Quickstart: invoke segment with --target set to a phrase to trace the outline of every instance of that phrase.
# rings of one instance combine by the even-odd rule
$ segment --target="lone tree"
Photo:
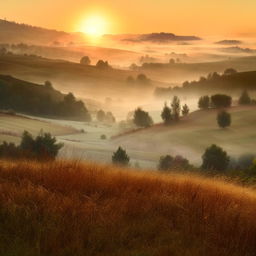
[[[213,107],[218,108],[226,108],[231,106],[232,102],[232,98],[230,96],[222,94],[217,94],[212,96],[211,95],[211,100]]]
[[[108,62],[108,61],[99,60],[96,64],[96,67],[100,69],[107,69],[111,67]]]
[[[115,164],[119,165],[126,166],[129,164],[130,159],[125,150],[121,147],[119,147],[116,152],[115,151],[112,157],[112,163]]]
[[[231,125],[231,115],[225,111],[220,111],[222,112],[219,112],[217,116],[217,120],[219,127],[224,128],[225,128]]]
[[[101,122],[105,121],[106,115],[104,111],[103,110],[99,110],[97,113],[97,119],[100,123]]]
[[[244,90],[241,95],[239,99],[239,104],[242,105],[247,105],[251,104],[252,101],[247,91],[248,90]]]
[[[224,75],[230,75],[238,73],[236,72],[238,71],[233,68],[229,68],[224,71]]]
[[[165,105],[162,111],[161,116],[163,120],[165,125],[169,125],[171,122],[173,118],[172,117],[171,108],[168,107],[166,103],[165,104]]]
[[[179,121],[180,117],[180,99],[176,96],[174,96],[171,104],[172,110],[173,119],[176,121]]]
[[[182,114],[183,116],[187,116],[189,114],[189,110],[190,111],[188,106],[187,105],[186,103],[184,106],[183,104],[182,110]]]
[[[211,170],[222,171],[226,170],[229,164],[230,158],[224,150],[220,147],[219,147],[214,144],[212,146],[208,147],[202,157],[203,162],[202,164],[202,168],[206,170]]]
[[[81,58],[80,63],[80,64],[85,65],[90,65],[91,63],[91,61],[89,57],[87,56],[85,56]]]
[[[208,109],[210,106],[210,100],[209,96],[205,95],[207,96],[203,96],[199,98],[198,105],[199,109]]]
[[[137,108],[134,113],[134,118],[133,120],[135,125],[137,125],[139,127],[148,127],[152,125],[153,123],[153,121],[148,112],[143,111],[141,108]]]

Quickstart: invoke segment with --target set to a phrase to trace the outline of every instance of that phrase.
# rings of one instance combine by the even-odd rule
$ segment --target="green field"
[[[179,154],[189,159],[193,164],[201,164],[201,156],[206,148],[212,144],[216,144],[222,147],[227,151],[229,155],[235,157],[247,153],[256,153],[255,143],[256,139],[256,131],[255,127],[256,123],[256,106],[250,106],[248,107],[234,107],[229,110],[232,116],[232,124],[230,128],[222,129],[219,128],[216,120],[217,110],[196,111],[192,113],[187,117],[183,119],[177,124],[168,126],[160,125],[134,132],[126,135],[120,136],[113,140],[114,144],[123,146],[131,156],[138,157],[142,160],[147,161],[154,161],[156,164],[160,156],[168,154],[175,155]]]

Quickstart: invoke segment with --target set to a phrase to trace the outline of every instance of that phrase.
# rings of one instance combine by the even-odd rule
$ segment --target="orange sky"
[[[256,8],[256,0],[9,0],[0,2],[0,18],[5,18],[34,25],[61,30],[72,31],[81,30],[81,24],[84,19],[91,15],[100,15],[108,22],[107,26],[106,33],[136,33],[159,32],[164,31],[179,34],[212,35],[218,35],[251,34],[256,34],[256,20],[255,16]]]

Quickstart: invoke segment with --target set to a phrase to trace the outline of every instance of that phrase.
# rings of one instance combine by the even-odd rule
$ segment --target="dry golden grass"
[[[111,166],[101,166],[71,162],[58,162],[47,164],[31,162],[13,162],[1,161],[0,166],[0,255],[11,256],[21,255],[25,256],[50,255],[59,256],[77,255],[96,256],[180,256],[199,255],[206,256],[239,255],[244,256],[255,255],[256,249],[256,193],[252,190],[228,183],[220,180],[208,179],[195,176],[173,174],[169,175],[162,175],[151,172],[139,172],[128,170],[120,170]]]

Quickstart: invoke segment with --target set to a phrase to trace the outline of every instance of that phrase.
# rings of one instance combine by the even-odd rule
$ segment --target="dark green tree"
[[[137,108],[134,113],[134,118],[133,120],[135,125],[139,127],[148,127],[152,125],[153,123],[153,121],[148,112],[143,111],[141,108]]]
[[[115,151],[112,157],[112,163],[115,164],[119,165],[126,166],[129,164],[130,159],[125,150],[121,147],[119,147],[116,152]]]
[[[187,105],[186,103],[184,106],[183,104],[182,110],[182,114],[183,116],[187,116],[189,114],[189,110],[190,111],[188,106]]]
[[[210,106],[210,100],[209,96],[205,95],[207,96],[203,96],[199,98],[198,105],[199,109],[208,109]]]
[[[219,127],[224,128],[225,128],[231,125],[231,115],[225,111],[220,111],[222,112],[219,112],[217,116],[217,120]]]
[[[176,96],[174,96],[171,104],[172,112],[173,119],[176,121],[179,121],[180,117],[180,99]]]
[[[202,165],[202,169],[216,171],[222,171],[226,170],[229,164],[230,160],[229,156],[227,154],[222,148],[217,146],[213,144],[213,145],[206,149],[206,150],[202,157],[203,162]]]
[[[241,95],[239,99],[239,104],[242,105],[248,105],[252,103],[252,101],[247,91],[248,90],[244,90]]]
[[[166,103],[165,104],[165,105],[162,111],[161,116],[164,122],[164,124],[169,125],[171,123],[172,119],[172,117],[171,108],[168,107]]]
[[[217,94],[212,96],[211,97],[211,102],[213,107],[218,108],[227,108],[231,106],[232,102],[232,97],[227,95],[221,94]]]

